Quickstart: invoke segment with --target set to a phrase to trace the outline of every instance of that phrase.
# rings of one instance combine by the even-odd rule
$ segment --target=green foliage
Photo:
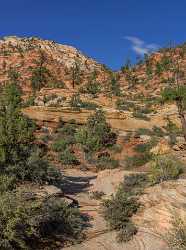
[[[171,60],[170,57],[164,55],[161,59],[161,61],[156,63],[156,69],[155,73],[158,75],[161,75],[162,73],[171,69],[172,62],[172,58]]]
[[[169,246],[171,250],[185,250],[186,248],[186,226],[185,221],[180,218],[177,214],[173,216],[172,222],[172,226],[171,230],[169,230],[167,237],[167,239]]]
[[[77,126],[73,121],[74,120],[70,121],[68,122],[70,123],[62,124],[62,125],[58,130],[58,131],[61,135],[65,136],[65,138],[69,136],[74,136],[75,132],[76,132]]]
[[[80,144],[83,150],[86,154],[93,153],[99,150],[101,146],[100,143],[99,138],[97,136],[93,136],[92,132],[88,130],[87,126],[86,127],[80,128],[75,135],[76,142]]]
[[[53,82],[48,82],[47,85],[47,87],[52,88],[58,88],[65,89],[66,87],[64,82],[60,81],[51,81]]]
[[[24,107],[34,106],[35,102],[35,96],[31,96],[21,105]]]
[[[142,173],[138,174],[131,174],[124,177],[124,181],[122,185],[123,191],[124,191],[132,196],[134,195],[138,195],[142,193],[143,193],[144,188],[148,186],[149,184],[149,179],[147,175]]]
[[[147,154],[138,154],[140,155],[128,156],[125,158],[126,166],[128,168],[132,168],[142,166],[151,160],[151,155]]]
[[[82,104],[82,102],[80,98],[80,95],[79,94],[75,94],[71,97],[70,102],[70,106],[76,109],[80,109]]]
[[[182,172],[183,168],[183,164],[178,160],[172,156],[168,155],[160,155],[155,158],[151,164],[150,176],[152,183],[159,183],[164,181],[178,178],[179,176]]]
[[[71,70],[72,70],[72,83],[74,89],[75,85],[77,85],[81,84],[81,76],[80,61],[77,59],[75,59],[74,63]]]
[[[152,153],[150,151],[157,143],[157,138],[153,137],[154,138],[151,138],[150,142],[136,145],[134,149],[137,153],[136,155],[132,156],[130,156],[126,157],[125,162],[126,160],[126,166],[127,168],[131,168],[135,167],[142,166],[148,162],[152,159]]]
[[[71,98],[70,102],[70,106],[74,108],[75,109],[80,110],[78,109],[84,108],[90,110],[94,110],[99,107],[97,104],[90,102],[84,102],[80,99],[80,95],[78,94],[74,94]]]
[[[91,79],[89,82],[84,85],[85,86],[79,89],[80,93],[86,93],[92,95],[95,99],[97,96],[101,91],[101,87],[100,83],[98,83],[95,79]]]
[[[106,156],[102,155],[104,156],[99,157],[96,162],[96,166],[97,170],[112,169],[116,168],[120,165],[119,164],[118,160],[113,159],[109,156]]]
[[[14,169],[13,170],[18,178],[24,180],[28,180],[32,182],[41,184],[44,183],[48,183],[53,185],[57,185],[61,182],[62,178],[60,171],[59,171],[51,165],[42,157],[40,152],[38,149],[37,151],[33,151],[30,156],[27,160],[27,163],[23,166],[22,167],[22,171],[18,172],[16,168]]]
[[[103,148],[107,148],[115,144],[116,142],[116,134],[112,132],[111,128],[107,122],[106,121],[103,111],[99,110],[97,110],[94,115],[92,115],[89,117],[86,125],[78,130],[75,136],[76,138],[76,142],[80,144],[85,154],[92,154],[99,150]]]
[[[118,110],[122,110],[131,111],[135,108],[135,104],[133,102],[122,100],[124,99],[118,99],[116,102],[116,107]]]
[[[151,119],[149,117],[139,110],[138,111],[134,111],[133,114],[134,117],[138,119],[142,119],[143,120],[148,121]]]
[[[50,72],[49,71],[46,67],[42,66],[38,67],[37,67],[33,69],[32,70],[31,82],[33,91],[35,91],[39,90],[47,84],[48,78],[50,76]]]
[[[6,111],[9,109],[7,108],[13,109],[20,108],[21,104],[21,91],[17,84],[7,84],[4,88],[2,92],[2,94],[0,100],[0,104],[1,108],[0,111]]]
[[[123,64],[125,65],[121,67],[121,71],[124,73],[128,72],[131,68],[132,66],[130,59],[127,59],[125,64]]]
[[[53,143],[52,146],[52,150],[57,151],[55,152],[60,152],[65,150],[69,144],[65,139],[59,139]]]
[[[18,191],[20,192],[12,193],[7,192],[0,196],[0,249],[18,249],[22,250],[41,249],[45,246],[50,245],[52,249],[56,249],[56,243],[57,241],[62,243],[67,240],[81,240],[84,222],[78,210],[73,208],[69,208],[67,204],[63,200],[50,198],[44,201],[26,198],[33,195],[27,191]]]
[[[19,72],[18,72],[15,70],[11,68],[10,68],[8,72],[8,77],[11,84],[16,84],[17,85],[19,81],[20,76]]]
[[[50,77],[51,77],[50,71],[44,65],[47,59],[45,54],[41,49],[40,52],[40,56],[38,60],[34,61],[36,65],[34,68],[30,68],[31,70],[32,75],[31,78],[31,82],[32,88],[34,92],[38,90],[39,90],[46,85],[47,85],[48,79]]]
[[[33,142],[33,135],[34,127],[32,123],[28,119],[21,115],[19,110],[20,104],[20,95],[16,91],[16,85],[10,85],[5,88],[3,95],[0,105],[0,163],[1,169],[7,166],[12,165],[16,165],[21,161],[25,162],[25,158],[28,154],[29,149],[29,145]]]
[[[13,190],[16,186],[16,180],[13,176],[9,176],[4,174],[3,176],[1,173],[0,178],[0,194],[1,194],[7,191]]]
[[[26,180],[30,181],[43,182],[49,181],[48,171],[52,172],[51,171],[52,167],[48,166],[47,162],[41,159],[41,155],[37,149],[37,146],[34,146],[34,138],[33,134],[35,127],[33,123],[27,118],[22,115],[20,111],[20,104],[21,98],[17,89],[15,85],[9,85],[4,89],[2,97],[0,101],[0,173],[14,176],[18,180],[24,181]],[[54,176],[51,176],[52,180],[53,180]]]
[[[61,151],[60,158],[60,162],[65,165],[78,165],[79,163],[79,162],[76,157],[70,150],[71,149],[67,148],[62,152]]]
[[[120,186],[116,194],[109,200],[105,200],[103,203],[103,214],[105,219],[108,223],[111,230],[116,230],[118,233],[118,241],[123,241],[125,242],[130,240],[133,236],[133,235],[137,233],[137,229],[130,219],[134,213],[136,213],[139,206],[139,204],[134,196],[133,197],[126,193],[122,187],[123,186]]]
[[[109,82],[109,91],[115,96],[121,96],[121,91],[120,84],[117,78],[117,77],[112,74],[111,77],[110,81]]]
[[[171,102],[179,100],[179,99],[184,101],[185,103],[186,99],[186,86],[184,85],[179,85],[181,86],[173,87],[168,87],[163,90],[161,94],[162,94],[162,98],[164,102]]]

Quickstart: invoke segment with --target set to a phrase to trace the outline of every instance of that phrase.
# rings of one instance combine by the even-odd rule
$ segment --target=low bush
[[[101,156],[103,157],[98,158],[96,162],[96,166],[97,170],[112,169],[117,168],[119,165],[119,161],[111,158],[112,157],[105,156]]]
[[[27,191],[19,191],[12,193],[7,192],[0,196],[0,249],[10,249],[21,250],[42,249],[50,245],[51,249],[57,249],[56,241],[61,242],[61,246],[66,240],[71,241],[82,239],[82,233],[85,223],[78,209],[70,208],[63,200],[51,198],[43,201],[34,199],[35,198],[29,199],[28,196],[33,195]]]
[[[0,175],[0,194],[2,194],[4,192],[12,190],[16,187],[16,179],[12,176],[4,175]]]
[[[60,152],[65,150],[69,144],[65,139],[59,139],[53,143],[52,146],[52,150],[54,150],[56,152]]]
[[[100,83],[99,83],[96,81],[90,81],[90,82],[85,84],[84,86],[79,89],[79,92],[85,94],[89,94],[93,96],[93,97],[97,97],[97,96],[101,91],[101,87]]]
[[[159,183],[165,181],[178,178],[179,176],[182,172],[183,168],[183,164],[178,160],[174,157],[170,155],[162,155],[155,157],[152,163],[151,162],[150,178],[153,184]]]
[[[131,156],[126,157],[125,161],[126,163],[126,167],[128,168],[132,168],[142,166],[151,160],[152,157],[151,154],[141,154],[137,155]]]
[[[72,96],[70,102],[70,106],[73,108],[78,109],[76,110],[83,108],[90,110],[94,110],[99,107],[96,103],[88,102],[84,102],[80,99],[80,95],[78,94],[76,94]]]
[[[123,190],[131,195],[137,195],[142,193],[145,187],[149,185],[149,179],[147,175],[142,173],[138,174],[131,174],[124,177],[124,181],[122,185]]]
[[[60,162],[65,165],[78,165],[79,163],[79,162],[76,157],[69,149],[68,147],[67,149],[65,149],[63,153],[62,151],[59,157],[60,157]]]
[[[28,159],[26,165],[22,167],[22,171],[21,171],[18,173],[16,172],[19,177],[19,179],[24,180],[26,180],[25,179],[35,183],[43,184],[44,183],[48,183],[52,185],[57,185],[61,182],[62,178],[62,176],[59,170],[48,163],[49,162],[40,156],[40,151],[34,151]]]
[[[54,81],[56,82],[51,82],[47,83],[47,87],[50,88],[60,88],[65,89],[66,87],[65,83],[61,81]]]
[[[134,111],[133,114],[134,117],[138,119],[143,119],[141,120],[149,121],[150,119],[147,115],[140,111]]]
[[[126,101],[122,99],[118,99],[116,102],[116,108],[119,110],[132,111],[134,109],[135,105],[133,102]]]
[[[136,132],[136,136],[145,135],[160,137],[162,137],[166,135],[166,132],[160,127],[155,126],[151,129],[153,130],[144,128],[139,128]]]
[[[58,132],[62,133],[60,134],[68,135],[72,135],[73,133],[73,136],[76,131],[77,125],[76,125],[74,120],[70,120],[72,121],[69,121],[69,123],[65,123],[61,122],[59,129],[58,127]]]
[[[173,218],[172,225],[172,229],[168,232],[167,237],[168,244],[171,250],[185,250],[186,248],[186,225],[185,221],[182,220],[179,216],[175,215]]]
[[[137,229],[130,219],[134,213],[136,213],[139,206],[139,204],[136,198],[131,196],[123,190],[122,185],[118,190],[116,194],[109,200],[105,200],[103,203],[103,214],[105,219],[108,223],[109,226],[111,230],[116,230],[118,233],[118,241],[123,241],[125,242],[129,240],[133,237],[133,235],[137,233]]]

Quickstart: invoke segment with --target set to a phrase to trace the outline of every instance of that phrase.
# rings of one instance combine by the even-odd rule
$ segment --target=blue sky
[[[185,30],[186,18],[186,0],[118,0],[7,0],[5,1],[1,0],[0,15],[0,36],[12,35],[23,36],[38,36],[45,39],[50,39],[60,43],[73,45],[88,55],[105,64],[114,69],[119,69],[128,57],[134,60],[138,56],[157,48],[159,46],[167,46],[170,42],[179,43],[186,41],[186,34]]]

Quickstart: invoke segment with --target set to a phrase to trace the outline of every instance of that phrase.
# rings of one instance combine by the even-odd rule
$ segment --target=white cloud
[[[144,54],[148,54],[158,49],[159,46],[157,44],[151,43],[153,44],[148,44],[146,43],[142,40],[136,37],[132,36],[126,36],[123,38],[131,42],[131,46],[133,51],[135,51],[138,55],[142,55],[143,56]]]

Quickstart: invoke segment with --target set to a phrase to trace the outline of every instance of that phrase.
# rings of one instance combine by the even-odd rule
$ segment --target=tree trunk
[[[181,121],[182,129],[185,141],[186,141],[186,121],[184,111],[184,106],[181,100],[177,101],[177,104],[179,116]]]

